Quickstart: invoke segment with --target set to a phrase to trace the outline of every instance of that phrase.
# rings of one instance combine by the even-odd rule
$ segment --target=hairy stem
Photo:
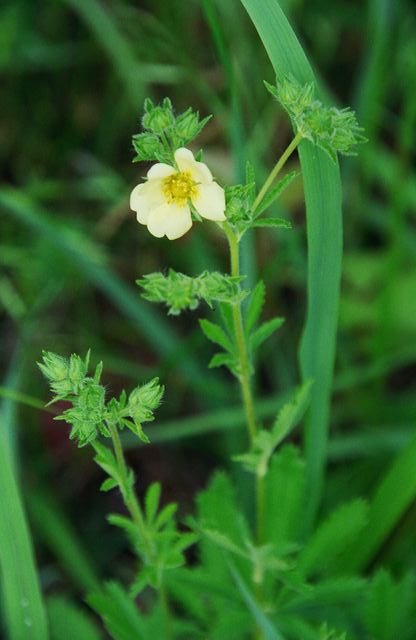
[[[297,147],[303,138],[302,134],[298,132],[281,156],[270,173],[259,192],[253,204],[253,211],[255,211],[261,203],[264,197],[272,185],[277,176],[283,167],[290,156]]]
[[[246,339],[244,331],[241,308],[241,303],[239,302],[232,306],[233,319],[239,360],[239,373],[238,378],[240,383],[245,413],[250,442],[253,443],[257,430],[253,398],[250,379],[251,375],[251,365],[248,353]],[[230,227],[225,227],[225,231],[229,242],[231,262],[231,275],[236,277],[240,276],[239,257],[239,244],[237,236]]]
[[[117,427],[113,424],[108,424],[112,440],[117,463],[120,475],[120,489],[125,505],[137,527],[141,539],[145,547],[150,554],[151,546],[149,542],[142,512],[140,505],[134,492],[129,485],[128,473],[128,468],[125,459]]]

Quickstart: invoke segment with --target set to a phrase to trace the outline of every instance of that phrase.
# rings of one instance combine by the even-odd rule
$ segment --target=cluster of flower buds
[[[173,158],[173,151],[185,146],[199,134],[212,116],[200,120],[199,114],[190,108],[182,114],[175,115],[170,98],[165,98],[161,104],[155,105],[150,99],[146,99],[144,105],[145,112],[142,119],[142,126],[145,132],[133,135],[133,145],[136,152],[135,162],[142,161],[154,161],[171,163]]]
[[[43,352],[43,362],[38,363],[42,372],[48,380],[54,396],[52,402],[63,400],[71,403],[71,407],[54,419],[63,420],[71,425],[70,439],[78,439],[79,446],[83,446],[91,442],[100,434],[106,437],[111,436],[108,427],[110,423],[120,428],[127,427],[144,442],[149,441],[142,429],[142,423],[152,421],[154,417],[154,412],[160,404],[164,391],[163,387],[159,385],[159,381],[156,377],[146,384],[135,388],[128,397],[123,390],[118,399],[112,398],[106,402],[104,385],[100,384],[102,364],[97,365],[93,376],[88,376],[89,352],[84,360],[74,353],[68,359],[50,352]]]
[[[285,76],[274,86],[265,82],[266,87],[288,113],[297,131],[304,137],[322,149],[335,161],[337,153],[348,155],[355,155],[354,148],[357,144],[366,142],[366,138],[362,135],[363,129],[359,126],[354,112],[350,108],[341,109],[326,106],[320,101],[315,98],[315,88],[313,84],[302,85],[292,76]]]
[[[144,289],[143,298],[153,302],[165,303],[169,309],[168,314],[177,315],[186,309],[194,310],[198,307],[200,300],[204,300],[210,307],[215,302],[225,302],[233,304],[242,300],[248,294],[239,287],[243,277],[234,277],[215,272],[206,271],[194,278],[170,269],[167,276],[159,272],[148,274],[136,282]]]

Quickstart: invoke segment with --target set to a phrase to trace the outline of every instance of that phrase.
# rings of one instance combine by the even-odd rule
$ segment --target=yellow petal
[[[160,238],[166,235],[171,240],[177,239],[186,233],[192,227],[192,221],[189,206],[181,207],[174,204],[169,204],[165,203],[152,211],[149,216],[147,224],[149,232],[156,237]]]
[[[203,184],[199,186],[198,195],[192,198],[192,202],[200,216],[209,220],[216,221],[223,221],[226,219],[225,214],[225,192],[217,183],[213,182],[210,184]]]
[[[175,159],[180,171],[183,172],[187,171],[190,172],[195,182],[204,184],[205,183],[211,183],[213,179],[212,175],[206,164],[196,161],[192,152],[188,149],[182,147],[177,150],[174,155]]]

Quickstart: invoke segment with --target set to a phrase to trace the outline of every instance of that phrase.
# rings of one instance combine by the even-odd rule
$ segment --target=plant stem
[[[136,496],[129,485],[128,470],[117,428],[114,424],[108,423],[117,463],[119,469],[121,482],[120,485],[120,490],[122,494],[125,505],[130,513],[133,520],[137,527],[140,536],[144,544],[151,553],[151,546],[149,542],[141,508]]]
[[[114,424],[108,423],[121,480],[120,487],[124,502],[137,528],[142,541],[145,548],[147,557],[150,557],[154,552],[153,546],[148,536],[140,503],[130,485],[128,476],[129,472],[125,459],[119,435],[117,428]],[[165,618],[166,638],[173,638],[171,615],[168,598],[163,582],[160,580],[159,593],[160,599]]]
[[[247,349],[246,338],[245,338],[240,301],[232,306],[233,319],[239,360],[239,373],[238,377],[240,383],[250,442],[253,443],[257,430],[253,399],[250,380],[251,372],[251,365]],[[235,277],[240,277],[239,256],[239,243],[238,238],[230,227],[224,226],[230,248],[231,266],[231,275]]]
[[[280,171],[283,167],[290,156],[299,144],[303,138],[302,134],[298,132],[281,156],[270,173],[259,192],[253,204],[253,212],[257,209],[266,194],[276,178]]]
[[[257,542],[259,545],[263,544],[264,538],[264,529],[265,507],[265,489],[264,476],[257,474],[256,477],[256,505],[257,509],[256,520],[257,527],[256,532]]]

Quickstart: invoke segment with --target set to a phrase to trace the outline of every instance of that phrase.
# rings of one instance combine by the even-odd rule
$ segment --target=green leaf
[[[305,503],[305,465],[299,454],[299,450],[291,445],[284,447],[272,457],[267,473],[264,480],[265,486],[265,508],[264,531],[265,541],[274,544],[277,554],[284,554],[299,542],[301,533]]]
[[[254,351],[283,324],[284,320],[283,318],[277,317],[263,323],[251,336],[249,340],[252,351]]]
[[[124,530],[128,536],[131,541],[135,544],[138,538],[138,534],[136,526],[134,522],[127,517],[119,514],[110,513],[107,517],[108,522],[114,526],[116,526]]]
[[[100,487],[100,490],[104,492],[108,492],[114,488],[118,487],[118,482],[113,478],[107,478],[107,479],[103,481]]]
[[[158,510],[160,500],[161,490],[161,486],[159,482],[154,482],[148,489],[145,496],[145,511],[147,523],[150,525],[153,523],[155,517]]]
[[[300,350],[300,358],[303,380],[314,379],[315,383],[306,424],[305,445],[308,479],[307,484],[309,495],[305,515],[305,529],[309,528],[314,519],[320,500],[324,470],[326,464],[330,398],[332,386],[339,298],[342,251],[342,198],[339,168],[323,151],[304,140],[299,147],[299,152],[306,203],[308,246],[308,308]],[[314,82],[312,69],[301,46],[280,7],[278,0],[241,0],[258,31],[278,77],[291,74],[302,84]]]
[[[276,227],[288,229],[292,229],[292,225],[291,222],[284,219],[278,218],[261,218],[253,221],[250,226],[253,228],[266,228]]]
[[[248,526],[242,513],[237,503],[233,485],[228,477],[222,473],[216,473],[211,480],[207,489],[199,494],[197,499],[198,509],[197,524],[199,528],[214,531],[219,531],[238,547],[243,547],[246,540],[250,538]],[[199,546],[202,566],[210,573],[217,582],[229,581],[229,574],[222,551],[208,539],[202,538]],[[242,569],[247,572],[247,562],[243,561]]]
[[[2,581],[3,601],[3,614],[6,622],[9,640],[21,640],[29,637],[34,640],[47,640],[48,636],[46,616],[41,593],[29,531],[11,459],[9,448],[6,443],[4,424],[0,424],[0,563]]]
[[[348,546],[360,536],[368,520],[368,506],[365,501],[358,499],[345,504],[340,507],[331,514],[328,519],[323,522],[309,540],[306,546],[299,556],[298,565],[299,569],[306,577],[316,574],[324,575],[333,573],[337,566],[336,560]]]
[[[91,616],[84,609],[62,596],[53,596],[48,599],[47,606],[51,635],[52,640],[73,640],[77,638],[80,640],[102,640],[103,636],[99,631]]]
[[[325,580],[321,580],[315,584],[310,585],[302,592],[294,594],[294,597],[287,603],[287,610],[292,613],[298,611],[302,615],[307,607],[309,612],[314,610],[319,611],[325,607],[334,606],[346,608],[348,606],[356,606],[359,601],[365,596],[368,591],[368,585],[365,579],[354,577],[336,577]]]
[[[204,319],[200,319],[199,323],[204,334],[209,340],[221,346],[231,354],[233,350],[233,346],[230,340],[222,328],[218,325],[208,320]]]
[[[225,353],[216,353],[211,359],[208,366],[210,368],[214,368],[222,366],[228,367],[231,371],[235,370],[235,358],[229,354]]]
[[[145,625],[140,613],[133,600],[123,590],[120,586],[115,583],[107,583],[103,589],[88,596],[87,601],[92,608],[100,615],[108,631],[114,640],[147,640]]]
[[[246,311],[245,326],[247,334],[250,334],[258,320],[261,314],[265,301],[265,286],[263,281],[259,281],[250,296],[250,299]]]
[[[283,192],[299,174],[297,171],[291,171],[285,176],[272,188],[268,191],[259,204],[257,208],[254,213],[256,217],[260,215],[272,205],[273,203]],[[291,226],[289,222],[281,221],[284,223]],[[283,224],[279,226],[285,226]],[[261,221],[256,221],[256,223]],[[255,224],[252,226],[256,226]]]
[[[370,503],[368,524],[362,537],[350,550],[349,556],[346,560],[347,567],[358,571],[366,567],[399,522],[403,515],[415,499],[416,495],[416,437],[414,437],[397,457],[381,481]]]
[[[414,613],[416,602],[414,577],[410,574],[405,575],[400,582],[395,582],[386,571],[382,570],[375,575],[368,591],[368,597],[365,607],[364,617],[366,629],[369,635],[379,640],[411,640],[414,633]]]
[[[174,515],[177,510],[177,503],[170,503],[162,508],[155,520],[154,525],[154,530],[159,530],[172,520]]]
[[[282,407],[272,427],[271,431],[274,447],[275,448],[285,439],[302,418],[307,407],[307,404],[309,400],[310,390],[312,383],[311,381],[307,381],[298,389],[291,400]]]
[[[234,329],[234,322],[233,317],[232,304],[225,302],[220,302],[219,307],[222,319],[227,330],[230,335],[233,335]]]

